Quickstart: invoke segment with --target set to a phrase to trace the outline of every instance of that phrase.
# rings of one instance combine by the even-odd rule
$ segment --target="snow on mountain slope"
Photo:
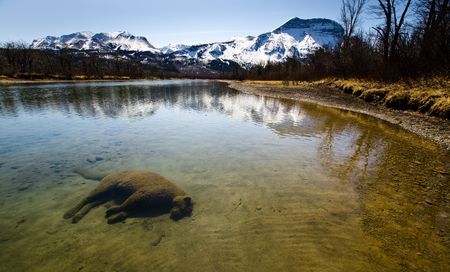
[[[306,35],[310,35],[317,43],[323,46],[329,46],[333,47],[338,45],[339,41],[343,34],[343,30],[341,25],[334,21],[327,19],[308,19],[306,20],[297,18],[293,18],[286,23],[280,27],[273,31],[273,33],[285,33],[293,37],[297,40],[303,40]]]
[[[334,47],[338,45],[343,33],[342,27],[337,23],[328,19],[313,19],[305,20],[297,18],[293,18],[282,26],[271,32],[262,34],[257,37],[252,37],[238,38],[228,42],[222,42],[193,46],[178,50],[171,54],[180,58],[195,58],[205,63],[218,59],[224,61],[233,61],[244,67],[248,67],[259,64],[265,65],[269,62],[281,62],[291,57],[300,59],[304,58],[309,54],[324,46]]]
[[[175,44],[175,45],[170,44],[168,45],[163,47],[159,49],[162,54],[169,54],[178,51],[183,50],[189,47],[188,45],[179,44]]]
[[[91,32],[79,32],[58,37],[50,36],[32,41],[31,48],[38,49],[50,49],[57,50],[65,48],[71,49],[84,50],[115,51],[115,50],[134,51],[141,51],[160,52],[154,46],[149,43],[145,37],[135,36],[127,32],[121,31],[123,32],[113,32],[99,33],[95,34]]]
[[[145,37],[139,37],[126,32],[111,32],[95,34],[91,32],[79,32],[58,37],[50,36],[33,41],[31,47],[37,49],[51,49],[56,50],[67,48],[81,50],[97,50],[102,52],[111,53],[118,51],[134,51],[154,53],[157,59],[170,62],[206,64],[219,63],[229,64],[234,62],[246,68],[256,65],[264,65],[270,62],[282,62],[289,58],[303,59],[313,52],[324,46],[333,47],[338,46],[343,34],[343,29],[337,22],[327,19],[305,19],[293,18],[272,32],[268,32],[255,37],[250,36],[234,39],[230,41],[190,46],[184,45],[170,45],[157,49],[150,44]],[[143,56],[142,63],[147,63],[149,56]]]

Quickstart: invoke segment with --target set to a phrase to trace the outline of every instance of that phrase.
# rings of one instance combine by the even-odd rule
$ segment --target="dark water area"
[[[448,151],[388,123],[361,114],[310,104],[244,94],[230,89],[219,83],[207,81],[182,80],[178,81],[143,81],[119,83],[95,83],[1,86],[0,94],[0,271],[306,271],[450,271],[450,245],[449,230],[450,198],[449,194],[450,156]],[[178,221],[172,221],[167,214],[150,217],[136,216],[118,224],[108,225],[104,217],[107,204],[95,208],[76,225],[63,219],[63,214],[91,191],[99,182],[79,176],[80,169],[94,173],[107,173],[120,170],[139,169],[157,172],[183,188],[195,201],[193,215]]]

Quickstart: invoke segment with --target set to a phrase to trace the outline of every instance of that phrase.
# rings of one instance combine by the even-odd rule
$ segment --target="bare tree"
[[[401,33],[402,28],[405,23],[405,19],[411,4],[411,0],[377,0],[378,4],[375,8],[377,9],[384,19],[384,25],[375,28],[379,35],[381,39],[383,47],[383,61],[385,65],[389,64],[393,55],[395,55],[398,45]],[[402,9],[401,13],[397,12]]]
[[[445,65],[450,63],[450,54],[448,46],[450,42],[449,32],[450,30],[450,20],[449,13],[450,11],[449,0],[418,0],[416,7],[416,14],[420,19],[418,27],[418,31],[420,32],[420,57],[422,58],[422,62],[426,61],[433,65]]]
[[[341,14],[340,18],[344,28],[344,43],[349,40],[354,33],[356,28],[360,22],[360,16],[368,0],[342,0]]]

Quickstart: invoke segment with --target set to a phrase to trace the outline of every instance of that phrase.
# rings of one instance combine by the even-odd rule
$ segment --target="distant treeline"
[[[270,63],[264,66],[258,66],[246,71],[235,69],[233,75],[234,79],[252,79],[309,80],[330,77],[348,78],[352,77],[382,80],[391,80],[438,75],[448,77],[450,60],[450,35],[449,0],[404,0],[400,1],[390,0],[377,0],[373,6],[366,7],[367,0],[342,0],[341,23],[345,29],[342,45],[336,48],[322,48],[304,60],[289,59],[283,63]],[[367,33],[355,31],[362,15],[370,12],[384,22]]]
[[[30,49],[25,43],[17,42],[9,42],[0,47],[0,75],[16,78],[25,79],[42,79],[46,78],[61,79],[92,79],[115,78],[146,78],[159,75],[158,69],[133,61],[121,58],[118,56],[110,56],[106,57],[97,52],[85,52],[76,50],[64,49],[55,51],[53,50],[42,50]]]

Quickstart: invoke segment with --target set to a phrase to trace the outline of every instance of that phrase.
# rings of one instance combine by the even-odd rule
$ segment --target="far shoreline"
[[[144,81],[167,80],[200,80],[200,79],[188,78],[178,78],[174,77],[164,78],[159,78],[155,77],[151,78],[139,78],[117,79],[112,78],[110,79],[23,79],[9,78],[5,79],[0,77],[0,86],[20,85],[23,84],[46,84],[69,83],[94,83],[99,82],[97,83],[106,82],[123,82]],[[202,80],[211,80],[209,79],[201,79]]]
[[[8,78],[4,79],[0,78],[0,86],[3,85],[9,85],[32,84],[40,84],[63,83],[83,83],[87,82],[87,83],[91,82],[95,83],[96,82],[125,82],[139,80],[155,80],[155,78],[141,79],[24,79]]]

